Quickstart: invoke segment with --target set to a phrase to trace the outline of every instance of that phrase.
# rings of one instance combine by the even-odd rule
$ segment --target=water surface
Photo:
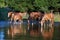
[[[25,21],[21,24],[9,24],[9,22],[5,21],[0,21],[0,40],[44,40],[44,38],[41,32],[41,28],[39,23],[34,21],[34,23],[33,21],[34,25],[32,25],[32,21],[29,25],[26,20],[26,23]],[[53,35],[52,40],[60,40],[60,22],[55,22],[53,30],[54,30],[54,32],[50,34]],[[12,37],[12,35],[13,35],[13,36]]]

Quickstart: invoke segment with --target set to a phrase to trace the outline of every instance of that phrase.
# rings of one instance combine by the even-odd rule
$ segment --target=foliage
[[[0,8],[0,20],[7,20],[8,19],[7,14],[8,16],[8,10],[5,8]]]
[[[60,2],[60,0],[0,0],[0,7],[4,7],[7,6],[13,9],[14,10],[18,10],[24,12],[24,11],[28,11],[29,9],[32,10],[39,10],[48,11],[49,9],[48,8],[52,6],[52,7],[59,8],[60,8],[60,3],[57,2]]]
[[[58,8],[60,8],[60,0],[0,0],[0,14],[1,16],[0,16],[0,20],[1,18],[3,19],[5,19],[5,17],[8,17],[6,16],[8,11],[7,11],[7,9],[3,9],[7,7],[13,10],[16,10],[16,11],[27,12],[27,11],[36,11],[36,10],[39,11],[41,10],[47,12],[50,11],[50,9],[52,8],[53,10],[57,10],[58,11]],[[3,16],[4,18],[2,18]],[[51,7],[51,8],[50,7]],[[1,8],[2,8],[2,9]],[[50,9],[49,8],[50,8]],[[53,9],[54,8],[54,9]],[[6,12],[5,12],[6,11]],[[4,12],[4,13],[3,12]],[[5,15],[5,16],[4,16]]]
[[[0,7],[5,7],[5,1],[4,0],[0,0]]]
[[[57,17],[60,17],[60,13],[59,15],[55,14],[54,19],[55,22],[60,22],[60,18]]]
[[[48,1],[49,0],[35,0],[34,4],[35,3],[34,5],[37,7],[39,7],[39,10],[47,11],[49,6]]]

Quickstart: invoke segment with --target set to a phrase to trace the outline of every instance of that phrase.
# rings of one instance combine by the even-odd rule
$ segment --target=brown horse
[[[14,13],[13,18],[14,22],[19,21],[21,22],[22,21],[22,17],[21,13]]]
[[[45,13],[40,23],[41,23],[41,32],[44,24],[44,23],[50,21],[50,27],[52,27],[54,23],[54,14],[52,13],[45,14],[47,13]]]
[[[34,19],[38,19],[39,21],[42,17],[44,15],[40,12],[31,12],[29,16],[29,19],[33,19],[32,20]]]
[[[9,12],[8,14],[8,18],[9,16],[12,23],[13,19],[15,23],[17,21],[22,21],[22,17],[27,14],[24,12],[25,13],[17,12]]]

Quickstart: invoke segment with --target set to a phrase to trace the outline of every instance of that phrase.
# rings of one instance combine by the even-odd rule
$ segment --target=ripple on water
[[[0,33],[0,40],[4,40],[4,31],[1,30]]]

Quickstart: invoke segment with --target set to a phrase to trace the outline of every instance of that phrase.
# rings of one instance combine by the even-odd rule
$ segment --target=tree
[[[48,1],[49,0],[35,0],[34,5],[34,6],[39,8],[39,10],[47,11],[49,6]]]
[[[5,0],[0,0],[0,8],[7,6],[5,4]]]
[[[28,3],[26,3],[30,0],[6,0],[6,2],[8,6],[13,8],[14,10],[18,10],[22,12],[25,11],[29,10],[28,9]]]
[[[0,2],[1,6],[0,7],[1,7],[4,6],[2,7],[7,6],[13,9],[14,10],[18,10],[22,12],[28,11],[29,10],[33,10],[31,11],[35,10],[39,10],[48,11],[50,10],[47,8],[52,7],[54,7],[56,9],[60,7],[60,3],[58,3],[60,0],[0,0]],[[2,4],[3,2],[3,5]]]
[[[49,0],[48,3],[49,1],[49,5],[55,8],[55,10],[58,10],[59,6],[60,8],[60,3],[58,3],[60,0]]]

